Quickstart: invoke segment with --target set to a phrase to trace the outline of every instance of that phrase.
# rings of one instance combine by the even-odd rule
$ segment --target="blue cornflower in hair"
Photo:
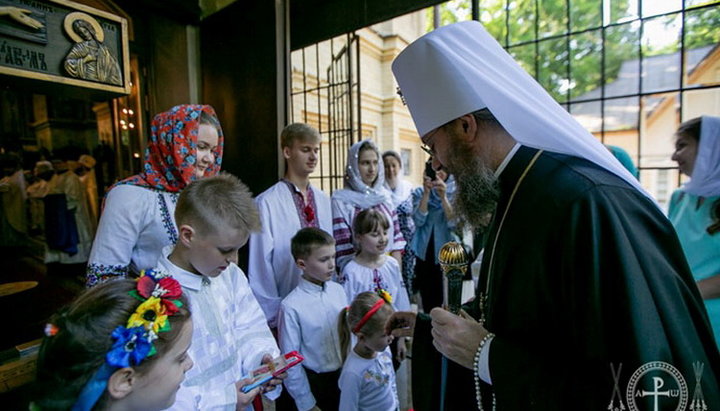
[[[137,327],[127,328],[123,326],[119,326],[112,332],[112,337],[116,340],[111,349],[107,354],[106,359],[107,363],[118,368],[130,367],[132,365],[137,365],[143,361],[148,355],[152,348],[151,342],[148,340],[145,328],[141,326]]]

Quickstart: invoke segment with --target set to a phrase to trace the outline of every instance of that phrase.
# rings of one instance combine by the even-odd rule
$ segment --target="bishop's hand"
[[[468,369],[472,369],[475,355],[481,341],[489,332],[478,322],[461,310],[461,316],[455,315],[448,311],[441,308],[435,308],[430,312],[432,328],[433,344],[437,350],[449,359]]]
[[[397,338],[402,337],[413,337],[417,313],[411,312],[397,311],[399,312],[394,312],[386,322],[385,327],[385,331],[386,335],[392,335]]]

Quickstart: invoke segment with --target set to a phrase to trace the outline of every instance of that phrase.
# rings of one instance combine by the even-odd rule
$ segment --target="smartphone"
[[[436,171],[433,169],[431,160],[425,163],[425,172],[424,170],[425,175],[429,177],[433,182],[436,178]]]
[[[304,357],[296,351],[292,351],[283,355],[281,355],[274,359],[271,363],[262,365],[258,368],[254,370],[248,375],[242,377],[241,380],[248,379],[252,379],[251,383],[242,387],[242,392],[246,393],[266,383],[276,376],[284,372],[294,366],[301,363],[304,359]]]

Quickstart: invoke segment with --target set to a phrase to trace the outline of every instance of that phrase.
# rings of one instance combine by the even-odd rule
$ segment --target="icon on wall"
[[[123,85],[120,68],[116,58],[104,43],[104,31],[99,22],[91,16],[82,12],[73,12],[66,16],[64,22],[64,28],[67,35],[75,42],[64,60],[64,69],[70,76],[81,79],[116,85]]]

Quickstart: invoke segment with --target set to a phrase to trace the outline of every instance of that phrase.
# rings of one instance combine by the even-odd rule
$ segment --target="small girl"
[[[393,311],[391,304],[374,292],[361,292],[350,305],[341,311],[338,322],[342,355],[346,356],[339,381],[339,387],[341,391],[339,410],[350,410],[395,411],[399,407],[394,370],[388,346],[393,339],[392,335],[386,335],[384,329],[385,324]],[[347,355],[351,332],[357,337],[357,343]]]
[[[401,274],[400,265],[394,258],[388,257],[385,250],[388,242],[389,221],[385,215],[376,209],[368,209],[360,212],[355,218],[353,225],[353,236],[356,252],[355,256],[342,270],[339,281],[343,286],[347,295],[348,301],[352,301],[356,296],[363,292],[370,291],[378,295],[384,295],[393,308],[399,311],[411,311],[408,295]],[[406,350],[404,338],[399,338],[395,352],[398,364],[404,359]]]
[[[410,307],[408,295],[401,276],[399,263],[393,258],[388,258],[385,250],[388,241],[389,222],[384,214],[374,209],[368,209],[360,212],[356,217],[353,224],[353,236],[356,252],[353,258],[342,270],[339,281],[344,286],[349,302],[360,293],[366,291],[372,291],[378,294],[385,292],[389,294],[389,300],[395,309],[401,311],[409,311]]]
[[[175,279],[158,271],[148,270],[136,281],[125,279],[105,283],[85,292],[66,308],[54,316],[46,327],[37,365],[36,399],[30,408],[34,410],[58,409],[87,410],[132,409],[161,410],[171,406],[187,371],[194,365],[187,353],[191,340],[193,327],[188,306],[180,285]]]

